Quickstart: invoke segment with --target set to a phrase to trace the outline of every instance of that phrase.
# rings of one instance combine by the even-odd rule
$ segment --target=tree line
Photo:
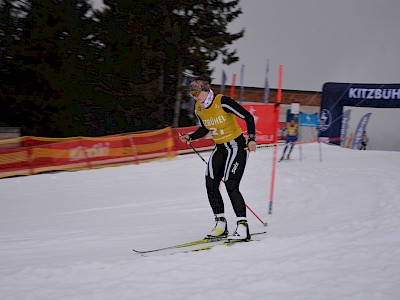
[[[20,127],[23,135],[54,137],[85,136],[98,136],[164,128],[166,126],[191,126],[195,120],[182,111],[181,104],[188,100],[185,84],[185,77],[212,73],[209,64],[220,56],[224,64],[230,64],[238,60],[235,50],[229,50],[227,46],[244,35],[244,29],[235,33],[228,32],[228,25],[242,13],[238,0],[233,1],[209,0],[149,0],[143,1],[121,0],[104,0],[104,9],[96,10],[85,0],[0,0],[0,115],[0,126]]]

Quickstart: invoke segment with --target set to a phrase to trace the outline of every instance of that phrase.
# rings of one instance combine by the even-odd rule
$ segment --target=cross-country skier
[[[290,144],[290,148],[288,154],[286,158],[289,159],[294,146],[294,144],[297,140],[298,134],[298,125],[296,124],[294,119],[291,119],[290,123],[284,128],[282,132],[288,131],[287,132],[287,134],[285,146],[280,161],[284,159],[285,154]]]
[[[190,134],[181,135],[181,141],[189,143],[193,140],[199,139],[210,133],[216,145],[210,156],[207,166],[205,179],[209,202],[215,216],[216,225],[205,238],[226,237],[230,240],[250,240],[250,235],[249,228],[246,216],[246,205],[243,197],[239,189],[240,182],[244,172],[246,164],[248,151],[256,151],[256,142],[254,117],[250,113],[234,100],[227,96],[220,94],[214,94],[213,90],[210,88],[211,78],[206,75],[193,79],[190,85],[190,93],[196,101],[195,108],[195,113],[199,122],[200,126],[196,131]],[[224,203],[219,188],[220,184],[223,179],[237,219],[237,227],[235,231],[232,235],[228,235],[227,221],[224,214]],[[240,127],[237,122],[236,116],[245,120],[247,126],[248,136],[247,142]]]

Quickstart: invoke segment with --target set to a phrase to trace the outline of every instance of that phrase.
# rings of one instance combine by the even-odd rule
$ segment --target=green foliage
[[[228,46],[244,35],[242,31],[233,34],[227,33],[227,27],[241,12],[237,1],[204,0],[200,1],[188,0],[184,1],[150,0],[137,2],[130,0],[105,0],[106,9],[94,12],[85,0],[32,0],[16,1],[4,0],[0,6],[0,103],[1,107],[0,126],[21,127],[24,135],[57,137],[82,135],[87,136],[98,136],[119,133],[163,128],[173,123],[175,105],[188,100],[182,85],[184,73],[198,74],[211,73],[209,63],[221,56],[224,63],[229,64],[238,60],[235,51],[228,50]],[[181,119],[181,125],[192,125],[185,114]]]

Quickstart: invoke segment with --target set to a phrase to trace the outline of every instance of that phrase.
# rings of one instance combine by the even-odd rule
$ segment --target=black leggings
[[[208,164],[206,174],[206,185],[209,201],[214,214],[219,214],[224,213],[224,203],[219,188],[221,181],[224,181],[225,185],[235,213],[237,217],[246,217],[246,207],[244,199],[239,189],[240,182],[244,172],[247,159],[247,152],[243,136],[232,142],[216,146],[211,155]]]

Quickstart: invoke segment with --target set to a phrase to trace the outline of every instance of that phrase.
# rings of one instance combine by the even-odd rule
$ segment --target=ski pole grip
[[[186,140],[186,144],[188,144],[189,145],[191,141],[190,142],[190,137],[189,140]],[[183,135],[184,134],[178,133],[179,137],[181,138]]]

